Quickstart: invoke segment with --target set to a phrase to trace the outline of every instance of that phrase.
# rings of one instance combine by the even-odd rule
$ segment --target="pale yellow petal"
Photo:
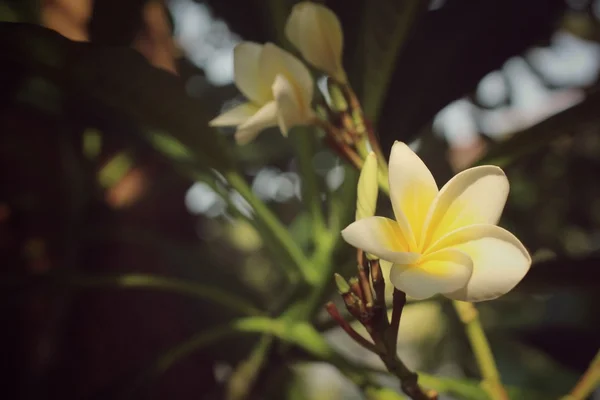
[[[309,113],[313,95],[313,80],[309,71],[303,63],[290,53],[282,49],[271,43],[266,43],[261,54],[259,62],[260,74],[260,78],[262,82],[270,87],[273,85],[277,76],[281,75],[287,79],[293,87],[300,105],[305,113]]]
[[[437,186],[431,173],[420,158],[404,143],[396,141],[392,147],[389,164],[389,175],[390,197],[396,218],[405,235],[412,244],[410,249],[420,250],[420,238],[426,216],[430,207],[438,192]]]
[[[419,254],[408,252],[408,246],[397,223],[393,220],[381,217],[369,217],[354,222],[342,231],[342,235],[345,241],[356,248],[361,249],[382,259],[395,263],[411,264],[418,260]]]
[[[270,100],[272,100],[270,86],[271,82],[264,83],[260,78],[259,67],[260,56],[263,50],[263,45],[252,42],[244,42],[234,47],[234,78],[237,87],[247,98],[260,105],[264,104]]]
[[[236,126],[242,124],[255,114],[260,108],[252,103],[244,103],[234,107],[222,114],[218,116],[209,122],[209,126]]]
[[[455,291],[465,286],[471,276],[473,269],[472,262],[469,256],[463,252],[452,249],[445,249],[432,254],[421,260],[415,265],[408,265],[394,264],[391,269],[390,274],[390,281],[397,289],[416,299],[424,299],[440,293],[446,293]]]
[[[277,126],[277,108],[276,103],[273,101],[266,104],[261,108],[250,118],[243,124],[238,126],[235,136],[237,143],[241,145],[246,144],[253,140],[263,130],[267,128]]]
[[[357,220],[375,215],[378,193],[378,184],[377,175],[378,173],[377,158],[374,152],[367,155],[360,174],[357,186],[357,203],[355,219]]]
[[[335,14],[325,6],[311,2],[300,2],[294,6],[286,24],[285,31],[286,35],[306,60],[317,68],[325,72],[339,82],[345,83],[347,78],[342,65],[343,34],[340,22]]]
[[[424,241],[426,245],[432,244],[442,236],[459,228],[474,224],[497,224],[501,216],[509,191],[509,183],[501,168],[494,166],[481,166],[468,169],[456,175],[441,189],[432,206],[426,222],[426,229],[427,235]]]
[[[494,225],[482,224],[484,225],[472,225],[457,230],[443,237],[434,245],[434,249],[440,249],[449,248],[459,250],[469,255],[473,262],[473,274],[465,287],[455,292],[447,294],[449,298],[473,302],[494,299],[506,293],[515,287],[523,278],[529,270],[531,263],[531,258],[528,252],[522,244],[513,234],[502,228]]]
[[[277,105],[278,119],[278,124],[283,135],[286,136],[291,128],[296,126],[309,124],[314,118],[312,110],[308,110],[300,104],[295,92],[293,85],[282,75],[278,75],[272,87],[274,97]]]

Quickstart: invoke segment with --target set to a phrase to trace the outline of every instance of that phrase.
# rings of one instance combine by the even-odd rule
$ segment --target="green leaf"
[[[527,129],[512,134],[510,138],[492,147],[488,153],[476,163],[477,165],[490,164],[506,167],[546,146],[553,140],[563,135],[572,135],[579,132],[587,126],[595,123],[600,105],[600,89],[588,94],[584,101],[541,122]]]
[[[179,159],[190,154],[198,165],[217,169],[222,171],[231,169],[233,164],[229,149],[225,146],[222,136],[207,126],[212,116],[203,103],[187,96],[182,83],[178,77],[150,65],[140,54],[130,48],[102,46],[71,41],[50,30],[35,25],[15,23],[0,23],[0,56],[4,67],[16,71],[31,71],[62,89],[70,98],[75,106],[81,103],[88,105],[98,113],[114,112],[132,122],[139,128],[139,133],[143,135],[168,157]],[[156,131],[162,132],[157,144]]]
[[[41,284],[68,287],[82,289],[136,289],[162,291],[193,297],[211,302],[246,315],[262,315],[261,311],[250,304],[247,299],[238,297],[233,294],[225,292],[222,288],[206,285],[192,281],[146,274],[127,274],[95,276],[91,275],[59,274],[44,274],[22,279],[6,280],[2,282],[2,288],[21,288]]]
[[[365,2],[364,18],[362,29],[362,38],[359,43],[355,57],[358,70],[354,76],[358,77],[357,89],[361,96],[363,108],[367,117],[376,122],[382,105],[385,100],[390,80],[393,74],[400,49],[408,37],[416,19],[419,15],[427,10],[428,2],[419,0],[374,0]]]

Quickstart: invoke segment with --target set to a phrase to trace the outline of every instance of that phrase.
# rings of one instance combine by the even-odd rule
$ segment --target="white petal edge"
[[[442,236],[459,228],[474,224],[497,224],[502,213],[509,191],[509,182],[501,168],[494,166],[480,166],[465,170],[456,175],[443,186],[431,207],[425,226],[427,237],[423,240],[426,244],[431,244]]]
[[[423,162],[405,143],[396,141],[392,147],[389,163],[389,182],[390,196],[395,216],[404,233],[411,243],[411,249],[418,250],[421,233],[430,206],[438,193],[438,189],[432,174]]]
[[[293,86],[304,112],[308,113],[312,101],[313,93],[313,80],[310,72],[302,62],[293,55],[271,43],[266,43],[263,48],[259,61],[259,79],[266,85],[272,86],[276,79],[277,75],[283,75],[290,83]]]
[[[256,113],[260,108],[251,103],[244,103],[234,107],[220,115],[215,118],[209,122],[209,126],[217,127],[218,126],[236,126],[244,123]]]
[[[243,124],[238,126],[235,135],[236,142],[241,145],[246,144],[255,139],[258,134],[263,130],[267,128],[277,126],[277,104],[273,101],[266,104],[261,108],[249,119]]]
[[[347,78],[342,65],[343,35],[340,22],[336,15],[329,9],[322,5],[310,2],[300,2],[294,6],[286,24],[285,31],[286,36],[308,62],[326,73],[339,82],[345,83]]]
[[[309,124],[313,117],[312,112],[306,113],[306,107],[301,105],[293,86],[283,75],[277,75],[272,88],[278,111],[278,124],[283,135],[287,136],[290,129],[295,126]]]
[[[440,293],[445,293],[455,291],[465,286],[471,276],[473,269],[473,265],[469,256],[461,251],[453,249],[445,249],[438,252],[434,253],[423,259],[416,265],[406,265],[394,264],[391,269],[390,274],[390,280],[394,287],[406,293],[407,295],[419,300],[428,298]]]
[[[500,227],[493,225],[484,224],[465,227],[457,230],[445,236],[435,244],[435,248],[448,248],[460,250],[469,255],[473,261],[473,273],[467,285],[459,290],[445,295],[452,299],[473,302],[492,300],[505,294],[514,288],[523,278],[527,273],[531,265],[532,260],[528,252],[521,242],[510,232]]]
[[[243,42],[234,47],[234,77],[236,85],[241,92],[249,99],[261,105],[271,100],[270,81],[266,84],[259,79],[259,61],[264,46],[253,42]]]
[[[382,217],[368,217],[354,222],[344,229],[341,234],[345,241],[356,248],[361,249],[380,258],[394,263],[409,264],[416,262],[419,258],[419,254],[406,251],[408,247],[396,222],[390,219]]]

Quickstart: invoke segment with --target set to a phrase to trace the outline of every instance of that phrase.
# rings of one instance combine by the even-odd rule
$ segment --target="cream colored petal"
[[[238,126],[235,136],[236,142],[241,145],[246,144],[253,140],[263,130],[267,128],[277,126],[277,104],[273,101],[266,104],[261,108],[249,119],[243,124]]]
[[[370,152],[366,158],[360,174],[357,186],[357,202],[355,218],[357,220],[375,215],[379,187],[377,177],[378,173],[377,158],[374,152]]]
[[[301,2],[294,6],[286,24],[285,31],[287,37],[307,61],[319,69],[325,72],[339,82],[345,83],[347,78],[342,65],[343,34],[340,22],[335,14],[325,6],[311,2]]]
[[[509,191],[509,182],[501,168],[494,166],[480,166],[463,171],[452,178],[441,190],[434,202],[427,219],[427,237],[424,241],[428,246],[444,235],[459,228],[474,224],[497,224],[503,210]]]
[[[363,250],[385,260],[395,263],[411,264],[418,260],[419,254],[408,252],[408,246],[396,221],[381,217],[369,217],[354,222],[342,231],[342,236],[346,242],[355,247]]]
[[[290,53],[282,49],[271,43],[268,43],[264,45],[259,61],[260,79],[264,85],[272,86],[277,76],[282,75],[288,80],[293,87],[298,99],[298,103],[303,107],[303,112],[308,113],[311,105],[313,94],[313,81],[310,73],[303,63]]]
[[[438,192],[437,186],[431,173],[420,158],[403,142],[395,142],[392,148],[389,163],[389,175],[390,197],[395,215],[405,235],[414,245],[410,249],[420,250],[419,244],[424,222],[430,207]]]
[[[283,75],[278,75],[275,79],[272,89],[278,111],[278,124],[283,135],[286,136],[291,128],[295,126],[306,125],[310,123],[314,117],[311,109],[307,114],[306,108],[301,105],[292,85]]]
[[[236,126],[244,123],[258,111],[259,107],[251,103],[244,103],[233,108],[218,116],[209,122],[209,126]]]
[[[391,269],[390,274],[390,281],[397,289],[416,299],[424,299],[439,293],[446,293],[458,290],[466,285],[470,278],[473,270],[472,262],[469,256],[461,251],[453,249],[445,249],[432,254],[421,260],[415,265],[406,265],[394,264]]]
[[[502,228],[494,225],[483,224],[481,225],[473,225],[459,229],[446,235],[434,245],[434,249],[440,249],[449,248],[459,250],[469,255],[473,262],[473,274],[466,287],[446,295],[453,299],[473,302],[494,299],[506,293],[515,287],[527,273],[531,264],[531,258],[528,252],[522,244],[513,234]]]
[[[244,42],[234,47],[234,77],[236,85],[241,92],[249,99],[258,104],[262,105],[271,100],[271,82],[264,83],[260,78],[259,67],[260,56],[263,50],[263,45],[252,42]]]

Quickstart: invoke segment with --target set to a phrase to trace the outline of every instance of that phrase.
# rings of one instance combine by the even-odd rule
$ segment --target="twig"
[[[337,308],[333,302],[326,303],[326,309],[329,314],[348,335],[356,342],[368,350],[372,352],[377,352],[375,345],[370,342],[353,329],[347,321],[342,317]]]
[[[399,326],[402,313],[404,307],[406,303],[406,294],[400,290],[394,289],[393,296],[393,305],[392,316],[389,331],[389,340],[392,347],[394,354],[397,349],[397,339],[399,330]]]
[[[378,307],[385,308],[385,281],[382,275],[382,272],[379,260],[373,260],[370,262],[371,266],[371,276],[373,287],[375,291],[376,302],[375,302]]]

